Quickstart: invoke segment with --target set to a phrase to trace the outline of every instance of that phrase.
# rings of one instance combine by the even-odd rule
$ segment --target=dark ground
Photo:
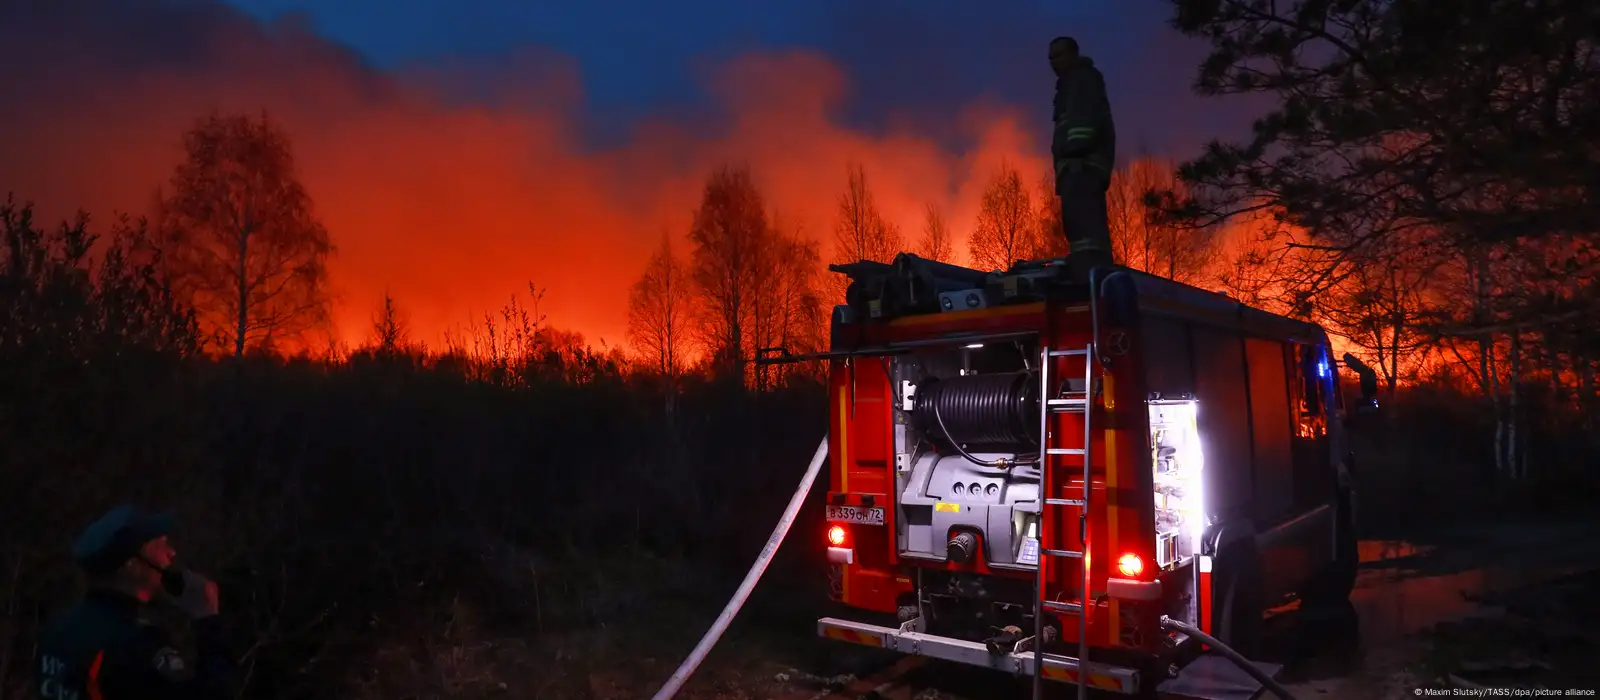
[[[1600,522],[1560,519],[1493,525],[1455,525],[1419,533],[1410,540],[1365,540],[1362,546],[1363,567],[1351,605],[1359,618],[1307,620],[1292,605],[1274,615],[1270,627],[1278,654],[1268,660],[1286,663],[1282,678],[1299,698],[1366,700],[1413,697],[1418,688],[1468,687],[1467,682],[1491,687],[1600,688],[1599,666],[1588,662],[1600,638],[1581,621],[1600,620],[1600,535]],[[829,612],[817,604],[823,592],[792,579],[766,582],[680,698],[795,698],[865,697],[967,700],[1028,697],[1028,683],[980,670],[929,664],[905,674],[862,679],[899,658],[895,655],[815,638],[814,619]],[[670,673],[717,613],[708,589],[701,605],[676,609],[665,622],[676,631],[655,641],[632,672],[605,676],[608,690],[590,695],[597,698],[647,697]],[[877,696],[865,692],[893,679]],[[640,684],[629,689],[625,676]]]
[[[1567,690],[1580,688],[1592,693],[1600,688],[1600,665],[1594,661],[1600,642],[1600,571],[1590,570],[1510,591],[1481,596],[1481,604],[1501,614],[1441,624],[1427,634],[1432,646],[1424,667],[1436,678],[1455,688],[1475,687]]]

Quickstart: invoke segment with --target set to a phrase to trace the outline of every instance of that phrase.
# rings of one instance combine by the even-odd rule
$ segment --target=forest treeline
[[[1066,253],[1056,200],[1046,175],[1003,165],[989,175],[971,231],[955,231],[936,205],[914,221],[890,221],[874,201],[870,164],[841,162],[831,229],[820,240],[777,212],[752,169],[734,162],[708,173],[689,230],[667,233],[629,291],[629,349],[594,348],[541,315],[542,285],[432,344],[414,336],[401,299],[385,298],[359,348],[322,351],[329,320],[328,267],[337,245],[297,175],[291,137],[263,112],[200,116],[143,218],[38,222],[23,198],[0,207],[0,699],[21,692],[40,620],[80,585],[65,555],[72,536],[107,507],[127,500],[180,513],[182,555],[219,579],[254,697],[584,697],[588,670],[612,664],[618,644],[660,640],[651,656],[686,652],[698,628],[642,633],[662,601],[722,597],[756,552],[827,424],[819,366],[754,367],[759,348],[819,349],[843,285],[826,263],[890,259],[900,250],[986,269]],[[1129,159],[1107,193],[1119,262],[1321,324],[1383,375],[1383,411],[1358,443],[1363,519],[1372,528],[1432,516],[1470,517],[1472,506],[1520,497],[1546,511],[1593,496],[1600,303],[1595,284],[1600,103],[1593,9],[1575,0],[1532,3],[1172,1],[1174,27],[1214,46],[1196,81],[1204,94],[1256,93],[1273,106],[1242,142],[1216,141],[1190,160]],[[788,546],[768,579],[823,584],[814,547]],[[819,529],[813,502],[794,532]]]

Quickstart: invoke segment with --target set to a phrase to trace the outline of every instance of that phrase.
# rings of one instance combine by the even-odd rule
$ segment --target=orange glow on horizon
[[[373,77],[345,61],[251,41],[218,41],[216,57],[250,79],[218,80],[213,73],[148,73],[96,88],[96,97],[68,91],[41,99],[40,112],[52,115],[50,127],[18,145],[23,153],[0,164],[0,181],[14,183],[19,197],[36,201],[41,221],[64,218],[81,206],[103,223],[116,212],[145,213],[153,190],[171,173],[184,129],[207,110],[250,111],[264,107],[290,132],[303,179],[338,249],[329,266],[339,338],[353,346],[365,340],[386,289],[411,321],[413,338],[433,346],[525,294],[529,281],[548,291],[540,310],[555,327],[581,332],[589,343],[625,344],[627,291],[665,229],[683,239],[707,173],[724,162],[748,161],[773,213],[827,246],[848,160],[863,163],[880,210],[914,243],[920,235],[926,203],[942,209],[960,258],[985,184],[1003,159],[1034,181],[1046,170],[1047,147],[1021,126],[1020,110],[984,105],[963,110],[962,125],[976,146],[964,152],[949,152],[932,139],[902,127],[871,135],[841,126],[834,115],[843,104],[848,82],[837,66],[817,53],[797,52],[745,56],[720,68],[712,91],[735,115],[721,136],[697,139],[670,122],[641,123],[627,144],[602,152],[581,152],[576,144],[577,118],[565,107],[450,106],[416,80],[373,89]],[[549,78],[554,94],[571,94],[571,74]],[[91,102],[118,105],[118,119],[108,120]],[[765,88],[776,79],[786,86],[780,93]]]

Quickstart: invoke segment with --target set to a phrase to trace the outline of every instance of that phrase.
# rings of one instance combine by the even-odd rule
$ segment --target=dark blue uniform
[[[1088,57],[1078,57],[1059,71],[1053,104],[1053,130],[1052,147],[1057,193],[1061,200],[1063,225],[1072,255],[1087,253],[1108,263],[1113,259],[1108,221],[1106,197],[1115,158],[1115,130],[1103,76]]]
[[[221,700],[235,696],[237,670],[216,615],[193,621],[194,653],[184,654],[166,629],[150,621],[146,604],[129,594],[112,588],[96,587],[48,623],[40,638],[36,663],[38,696],[43,700]],[[166,534],[173,524],[170,517],[143,514],[126,506],[115,509],[89,527],[73,546],[74,559],[90,574],[109,574],[136,556],[143,544]]]
[[[165,630],[143,618],[141,601],[116,591],[94,590],[51,622],[40,638],[38,695],[45,700],[218,699],[234,697],[235,665],[229,657],[220,624],[215,617],[198,620],[193,625],[197,657],[183,655]]]

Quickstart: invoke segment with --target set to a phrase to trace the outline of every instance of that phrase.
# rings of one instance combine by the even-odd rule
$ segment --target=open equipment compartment
[[[1204,457],[1198,424],[1199,401],[1192,398],[1154,399],[1148,401],[1151,457],[1155,507],[1154,515],[1156,539],[1155,552],[1157,567],[1167,571],[1190,560],[1201,551],[1201,539],[1207,525],[1203,486]]]
[[[946,533],[966,530],[986,539],[989,566],[1031,571],[1038,555],[1035,541],[1031,555],[1024,541],[1037,524],[1040,473],[1037,460],[1039,442],[1037,376],[1031,360],[1037,341],[1009,341],[964,344],[948,350],[931,349],[892,359],[898,395],[895,428],[897,487],[901,491],[900,556],[940,561],[965,560],[978,552],[956,549]],[[960,540],[973,547],[976,541]]]

